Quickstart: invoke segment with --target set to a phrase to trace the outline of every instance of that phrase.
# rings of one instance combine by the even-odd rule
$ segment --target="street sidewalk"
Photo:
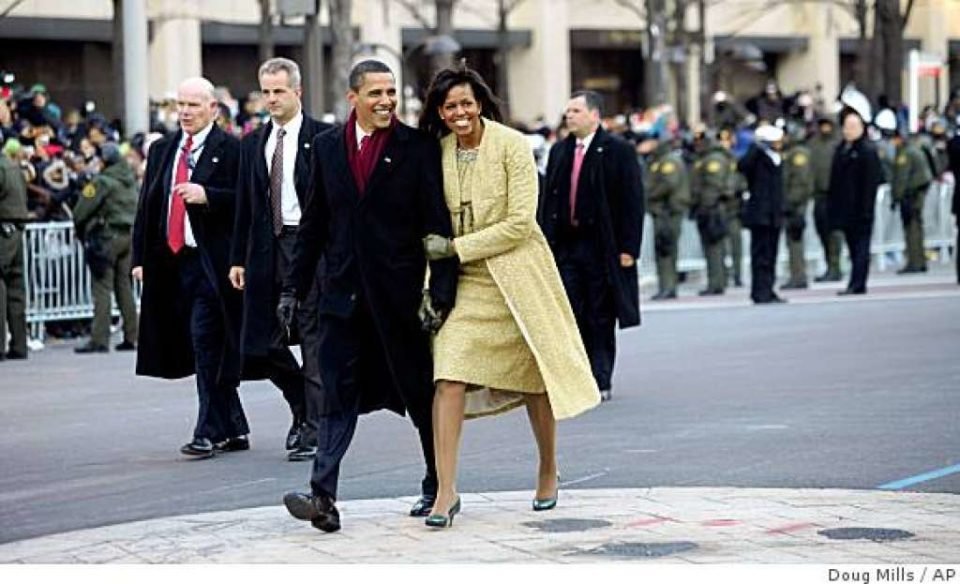
[[[290,517],[281,505],[151,520],[77,531],[0,545],[0,563],[190,563],[327,563],[331,564],[516,563],[549,563],[662,562],[678,564],[746,563],[793,564],[886,563],[960,564],[960,495],[819,489],[675,488],[586,490],[561,489],[558,508],[548,512],[532,512],[529,492],[463,494],[463,509],[450,529],[434,530],[406,514],[413,498],[340,501],[343,530],[328,535]]]

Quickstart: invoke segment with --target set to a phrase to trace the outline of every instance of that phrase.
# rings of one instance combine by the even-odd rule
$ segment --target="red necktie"
[[[579,178],[583,163],[585,154],[584,144],[580,142],[576,143],[575,155],[571,174],[569,198],[571,225],[577,226],[578,222],[575,216],[576,209],[577,193]]]
[[[170,209],[167,238],[169,247],[175,255],[185,246],[185,221],[186,209],[182,196],[176,195],[171,192]],[[188,136],[178,160],[174,185],[189,182],[189,159],[192,146],[192,136]]]

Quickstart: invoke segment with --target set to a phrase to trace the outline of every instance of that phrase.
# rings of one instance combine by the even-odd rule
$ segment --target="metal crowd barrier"
[[[46,322],[92,318],[93,308],[89,272],[84,262],[82,246],[76,238],[72,222],[28,224],[24,232],[25,277],[27,305],[26,316],[32,339],[43,341]],[[938,249],[941,262],[947,262],[955,240],[955,227],[951,210],[954,183],[945,182],[932,184],[925,201],[924,216],[925,244],[928,249]],[[889,187],[885,185],[878,189],[871,251],[877,269],[882,271],[905,249],[899,211],[890,209],[891,197]],[[685,272],[703,272],[706,266],[696,225],[692,220],[684,218],[679,246],[678,269]],[[811,204],[807,212],[807,226],[804,237],[805,256],[810,268],[811,262],[818,274],[826,269],[820,242],[816,236]],[[652,276],[656,273],[652,219],[646,216],[640,262],[641,276]],[[749,267],[749,231],[743,230],[743,265]],[[784,270],[788,261],[786,246],[781,240],[778,268]],[[140,283],[135,281],[134,292],[139,305]],[[118,317],[119,310],[114,305],[113,314]]]
[[[25,296],[26,300],[26,318],[32,340],[42,342],[45,336],[45,324],[49,322],[78,319],[88,319],[93,317],[93,301],[91,291],[91,277],[84,260],[82,246],[76,237],[72,221],[27,224],[23,234]],[[134,294],[139,305],[140,285],[135,281]],[[119,309],[114,304],[113,315],[119,316]]]

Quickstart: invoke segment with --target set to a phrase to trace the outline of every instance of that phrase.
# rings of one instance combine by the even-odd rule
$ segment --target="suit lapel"
[[[330,171],[328,175],[340,182],[341,188],[336,190],[352,198],[355,202],[359,200],[359,193],[348,162],[345,137],[345,131],[343,127],[339,127],[336,131],[331,133],[331,139],[330,154],[323,159],[324,165],[329,164]],[[329,196],[337,194],[332,192]],[[318,176],[318,180],[323,180]]]
[[[312,145],[312,140],[315,134],[313,121],[305,115],[297,138],[297,151],[294,169],[294,179],[295,189],[301,208],[306,200],[304,195],[309,187],[310,169],[310,158]]]
[[[216,169],[220,161],[220,151],[224,136],[224,132],[214,125],[206,139],[201,155],[191,176],[190,182],[202,184],[206,182]]]
[[[266,153],[266,145],[273,128],[272,120],[258,130],[260,134],[258,138],[255,160],[253,162],[254,182],[255,192],[265,197],[269,201],[269,171],[266,160],[267,155],[273,153]]]

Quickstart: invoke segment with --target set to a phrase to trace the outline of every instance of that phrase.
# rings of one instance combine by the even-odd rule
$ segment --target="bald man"
[[[214,124],[218,111],[213,85],[204,78],[189,78],[180,84],[177,95],[178,132],[156,142],[150,149],[133,236],[133,276],[142,281],[140,330],[136,374],[173,380],[196,374],[199,408],[193,436],[179,451],[190,458],[211,458],[215,453],[249,449],[248,426],[237,392],[241,363],[235,340],[242,298],[228,280],[231,235],[235,212],[240,142]]]

